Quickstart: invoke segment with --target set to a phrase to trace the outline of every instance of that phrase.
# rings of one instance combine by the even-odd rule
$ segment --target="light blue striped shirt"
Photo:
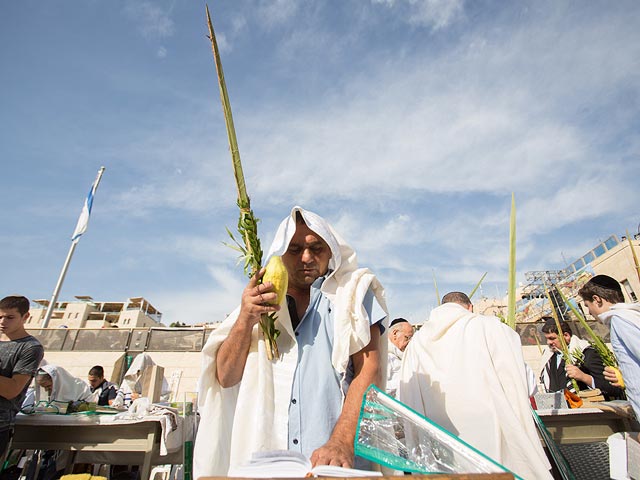
[[[617,312],[611,318],[611,343],[622,373],[626,387],[626,395],[633,408],[637,419],[640,421],[640,327],[634,322],[626,319]]]
[[[298,348],[298,363],[293,381],[289,411],[289,433],[288,448],[301,453],[309,458],[313,452],[327,442],[342,411],[343,398],[353,377],[353,369],[350,361],[342,386],[340,376],[334,369],[331,362],[331,356],[333,345],[334,319],[333,307],[330,300],[319,290],[325,277],[320,277],[312,285],[309,305],[295,332]],[[384,319],[385,314],[375,299],[373,293],[370,289],[365,297],[363,304],[370,320],[370,326]]]

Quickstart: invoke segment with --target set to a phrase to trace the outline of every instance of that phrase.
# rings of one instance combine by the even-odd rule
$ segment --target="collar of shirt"
[[[287,294],[286,296],[287,304],[292,325],[294,331],[296,330],[302,319],[298,318],[296,304],[295,299],[291,296]],[[310,298],[313,298],[314,294],[315,294],[313,290],[318,291],[327,277],[331,272],[331,269],[325,276],[318,277],[312,284],[310,288],[312,290]],[[310,305],[313,303],[310,301]]]
[[[559,366],[563,359],[563,357],[562,352],[558,351],[555,353],[556,357],[556,366]]]

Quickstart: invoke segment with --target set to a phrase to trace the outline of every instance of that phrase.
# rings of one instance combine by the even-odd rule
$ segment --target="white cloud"
[[[111,206],[114,210],[126,211],[135,216],[147,216],[154,210],[162,208],[168,208],[194,212],[202,212],[210,210],[218,204],[224,204],[235,198],[234,192],[231,188],[205,183],[191,175],[189,179],[180,180],[179,184],[168,179],[156,178],[154,183],[134,186],[116,196]]]
[[[434,30],[444,29],[463,15],[464,9],[464,0],[372,0],[372,4],[384,4],[388,7],[400,10],[409,24],[425,27],[429,27]]]
[[[387,252],[405,247],[417,245],[424,241],[426,232],[417,219],[408,214],[396,214],[388,218],[382,217],[378,221],[370,216],[366,217],[361,216],[359,212],[344,212],[333,224],[337,231],[353,245],[361,255],[365,255],[377,258],[381,267],[387,264],[384,258]],[[390,261],[394,263],[393,256]]]
[[[584,220],[594,220],[622,208],[632,208],[635,201],[633,187],[629,188],[612,179],[608,182],[610,176],[603,172],[595,173],[591,178],[578,177],[566,185],[558,185],[558,190],[549,194],[529,199],[519,210],[518,216],[523,219],[520,223],[522,227],[522,234],[526,236],[551,232],[563,226],[578,223]]]
[[[130,281],[126,272],[137,273],[143,272],[147,275],[157,271],[156,258],[163,258],[164,262],[173,266],[180,265],[172,274],[178,283],[171,283],[171,288],[167,288],[166,279],[157,278],[144,287],[144,296],[163,313],[163,323],[182,322],[189,324],[221,321],[239,304],[241,293],[247,281],[242,273],[242,267],[236,264],[237,252],[220,243],[225,231],[220,231],[218,236],[205,236],[185,233],[181,234],[171,234],[161,237],[135,237],[129,240],[128,251],[139,251],[135,258],[131,257],[123,258],[122,262],[114,267],[118,275],[126,277],[123,284]],[[196,274],[202,277],[195,284],[192,279]]]
[[[599,8],[600,14],[567,11],[568,7],[554,2],[523,9],[506,7],[495,14],[510,17],[496,20],[480,15],[458,32],[457,22],[465,21],[462,1],[385,0],[369,6],[356,23],[348,16],[341,20],[350,27],[337,33],[335,12],[321,4],[308,10],[294,1],[250,2],[255,9],[229,15],[231,25],[217,36],[222,51],[234,50],[236,65],[245,63],[234,89],[234,111],[247,183],[257,215],[266,221],[259,226],[266,249],[278,219],[297,203],[329,217],[339,232],[356,247],[362,263],[380,274],[395,312],[421,319],[436,301],[431,276],[435,268],[441,290],[470,289],[486,270],[486,292],[506,287],[510,193],[515,191],[518,213],[518,281],[529,269],[554,268],[565,254],[570,262],[594,246],[592,237],[609,235],[604,219],[631,219],[636,209],[639,147],[637,101],[640,81],[638,32],[624,8]],[[122,169],[112,178],[110,202],[99,203],[99,212],[115,223],[121,215],[142,223],[169,219],[159,237],[134,246],[154,259],[174,258],[200,273],[211,287],[158,287],[147,296],[172,321],[203,321],[210,316],[218,319],[237,304],[244,282],[233,262],[234,254],[205,236],[186,233],[207,222],[224,237],[224,216],[235,210],[235,198],[225,130],[216,90],[188,90],[172,79],[159,97],[181,105],[181,110],[139,125],[126,124],[132,140],[79,156],[87,159],[95,152],[118,160]],[[128,3],[127,11],[149,38],[162,38],[174,33],[170,10],[149,2]],[[134,83],[137,94],[149,85],[127,72],[115,72],[113,83],[126,92]],[[381,13],[391,18],[387,44],[376,43]],[[254,41],[265,42],[269,69],[247,47]],[[132,269],[144,267],[144,261],[129,253]],[[256,83],[270,92],[256,100]],[[179,46],[171,45],[172,60]]]
[[[236,113],[236,126],[242,125],[241,151],[251,194],[271,205],[312,202],[327,195],[372,206],[379,194],[395,199],[418,192],[445,195],[459,192],[499,195],[517,191],[519,200],[551,197],[571,187],[566,185],[595,173],[602,154],[590,128],[574,119],[591,93],[606,90],[609,85],[626,84],[633,89],[635,47],[608,56],[609,48],[624,41],[618,39],[593,45],[584,41],[591,35],[592,23],[574,24],[560,39],[538,23],[524,24],[493,37],[480,30],[470,32],[438,56],[424,54],[379,59],[359,75],[343,78],[331,94],[316,97],[293,109],[286,105],[265,105]],[[140,150],[150,147],[155,152],[153,169],[157,170],[157,158],[186,161],[194,167],[182,177],[177,191],[169,181],[140,188],[124,197],[127,203],[134,197],[149,208],[166,205],[198,211],[219,203],[210,192],[229,184],[229,175],[221,178],[219,169],[204,168],[205,150],[196,135],[179,133],[167,138],[165,134],[141,141]],[[219,134],[214,151],[227,155],[220,113],[214,110],[205,113],[215,117]],[[615,30],[632,45],[633,34],[614,25],[600,28],[603,40],[610,40]],[[625,176],[617,172],[608,177],[611,191],[624,188]],[[610,137],[625,118],[623,114],[598,133]],[[611,68],[611,75],[592,68],[606,59]],[[614,207],[610,201],[597,209],[600,215]],[[291,16],[295,8],[289,3],[279,4]],[[523,228],[540,231],[535,222],[523,223]],[[199,123],[212,121],[203,114],[196,114]],[[562,225],[562,220],[554,219],[554,229]],[[204,136],[211,139],[211,130],[206,130]],[[574,68],[565,68],[569,58]],[[221,165],[227,165],[227,159],[220,158]]]
[[[239,34],[237,33],[245,32],[247,28],[247,20],[245,16],[243,15],[237,15],[232,18],[231,24],[232,22],[232,30],[234,34]]]
[[[215,32],[216,42],[218,46],[218,49],[221,54],[231,52],[232,50],[232,46],[224,32]]]
[[[437,30],[447,27],[463,13],[464,0],[408,0],[411,7],[411,13],[409,17],[409,23],[421,26],[429,26]]]
[[[155,39],[160,38],[165,38],[173,35],[174,31],[174,22],[170,15],[170,9],[164,9],[156,3],[145,0],[141,1],[137,0],[129,0],[124,7],[124,13],[132,20],[137,22],[139,30],[145,38]]]
[[[266,27],[273,28],[283,24],[290,20],[296,13],[300,7],[300,2],[297,0],[259,0],[257,7],[257,16]]]
[[[582,99],[566,99],[567,85],[583,85],[582,72],[574,74],[565,71],[564,61],[573,42],[566,46],[561,42],[545,54],[540,50],[552,48],[550,44],[538,45],[533,49],[527,47],[529,31],[516,36],[515,44],[496,40],[482,55],[464,55],[464,51],[453,50],[445,57],[428,62],[419,57],[385,66],[385,70],[372,71],[344,86],[342,95],[331,95],[328,103],[305,104],[300,111],[266,112],[270,120],[253,111],[248,122],[251,140],[246,158],[261,156],[274,173],[260,178],[257,186],[265,195],[288,196],[287,185],[296,185],[296,179],[304,176],[315,179],[297,193],[304,201],[326,194],[362,200],[372,190],[397,193],[405,189],[443,193],[456,192],[483,192],[494,193],[525,190],[548,196],[576,177],[576,173],[598,164],[602,155],[590,129],[566,118],[569,111],[580,112]],[[560,77],[559,86],[539,85],[533,71],[523,72],[520,59],[531,55],[547,59],[544,65],[532,65],[531,69],[544,69],[546,78]],[[585,64],[597,63],[603,56],[605,48],[585,49],[577,53]],[[592,87],[596,92],[626,78],[618,71],[613,78],[604,76]],[[614,190],[624,178],[619,172],[610,178]],[[632,50],[625,55],[628,71],[634,63]],[[522,51],[518,57],[511,55],[516,50]],[[303,158],[307,161],[301,166],[298,158]]]
[[[187,290],[176,289],[151,291],[149,297],[163,314],[163,322],[167,325],[173,322],[181,322],[189,324],[202,323],[209,323],[222,321],[239,305],[240,295],[245,285],[235,279],[231,272],[222,270],[216,270],[214,280],[212,285],[204,288]]]

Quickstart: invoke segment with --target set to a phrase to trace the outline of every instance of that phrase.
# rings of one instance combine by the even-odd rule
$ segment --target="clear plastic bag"
[[[355,442],[355,454],[396,470],[420,473],[483,473],[508,472],[510,471],[427,418],[419,414],[372,385],[365,393],[361,410]]]

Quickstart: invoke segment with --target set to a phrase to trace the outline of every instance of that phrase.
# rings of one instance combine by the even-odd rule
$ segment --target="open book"
[[[300,453],[292,451],[278,450],[265,452],[254,452],[250,461],[245,466],[233,467],[229,470],[228,477],[260,478],[301,478],[310,476],[319,477],[363,477],[382,476],[382,472],[364,470],[328,465],[318,465],[312,468],[310,460]]]

